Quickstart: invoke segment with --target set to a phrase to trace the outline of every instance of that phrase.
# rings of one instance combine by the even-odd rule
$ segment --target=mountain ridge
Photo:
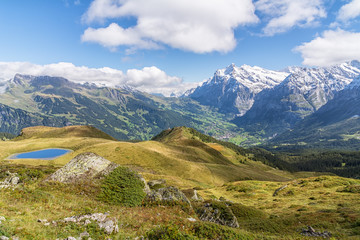
[[[264,137],[272,137],[294,127],[295,124],[307,116],[311,115],[333,98],[335,93],[342,90],[351,83],[354,78],[360,74],[360,68],[353,66],[358,66],[359,62],[354,61],[327,68],[295,68],[291,70],[293,72],[281,83],[273,88],[264,90],[257,95],[253,107],[244,115],[234,119],[234,123],[248,131],[255,133],[260,131],[264,131]]]
[[[204,105],[207,105],[218,108],[225,113],[230,113],[238,115],[242,115],[252,106],[254,97],[261,91],[264,89],[273,87],[280,83],[289,73],[268,70],[258,67],[253,67],[246,65],[240,67],[236,67],[235,64],[231,64],[226,68],[217,70],[212,78],[202,83],[202,85],[185,93],[182,97],[189,97],[199,102]]]

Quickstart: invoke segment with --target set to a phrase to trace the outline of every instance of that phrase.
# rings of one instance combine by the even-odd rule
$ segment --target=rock
[[[321,232],[316,232],[315,229],[310,226],[306,227],[308,228],[303,229],[301,233],[300,234],[305,236],[314,237],[330,238],[332,235],[331,233],[327,231]]]
[[[44,224],[48,223],[48,220],[46,219],[38,219],[37,222]]]
[[[278,193],[287,187],[289,186],[287,185],[285,185],[275,190],[273,194],[274,197],[278,195]]]
[[[5,236],[0,236],[0,240],[9,240],[9,238]]]
[[[80,238],[87,237],[89,237],[91,235],[86,231],[82,233],[80,233]]]
[[[6,173],[7,177],[8,176],[4,181],[0,182],[0,189],[3,188],[7,188],[12,187],[12,188],[16,187],[19,183],[20,182],[20,178],[19,178],[17,173],[10,173],[8,170]]]
[[[159,179],[157,180],[152,180],[147,183],[151,189],[153,187],[156,185],[162,185],[166,184],[166,180],[164,179]]]
[[[70,236],[65,239],[63,240],[78,240],[74,237]]]
[[[240,227],[239,226],[238,222],[236,217],[226,203],[222,202],[213,201],[211,202],[203,203],[196,205],[195,206],[195,211],[201,221],[213,222],[214,223],[231,227],[236,228]]]
[[[83,153],[78,155],[74,158],[62,168],[58,170],[47,178],[48,181],[54,181],[66,183],[70,183],[85,180],[102,177],[108,174],[118,167],[119,165],[108,160],[94,153],[87,152],[89,153]]]
[[[169,187],[161,188],[156,190],[150,191],[152,192],[147,195],[146,199],[151,202],[166,201],[175,201],[189,203],[187,204],[191,205],[190,202],[183,192],[181,192],[178,188],[171,186]]]
[[[92,221],[96,222],[99,227],[104,230],[105,233],[110,234],[119,232],[119,228],[118,226],[117,219],[115,218],[109,218],[109,214],[107,213],[96,213],[92,214],[82,215],[77,216],[73,216],[65,218],[62,220],[60,220],[60,222],[67,223],[74,222],[72,223],[87,225],[91,223],[92,223]],[[58,224],[54,221],[52,221],[53,224]],[[81,238],[83,236],[80,236],[80,240]]]
[[[109,234],[116,233],[119,231],[118,226],[115,219],[110,219],[112,220],[103,221],[105,222],[100,222],[99,225],[100,229],[104,229],[105,233]]]
[[[184,193],[187,198],[193,201],[202,201],[203,203],[204,199],[197,193],[197,190],[193,189],[189,189],[181,191]]]
[[[144,183],[144,189],[143,189],[146,194],[150,193],[151,191],[151,190],[148,184],[144,178],[139,174],[136,175],[139,175],[140,180]]]
[[[10,184],[13,185],[17,185],[19,183],[20,179],[20,178],[16,176],[12,178],[11,177]]]

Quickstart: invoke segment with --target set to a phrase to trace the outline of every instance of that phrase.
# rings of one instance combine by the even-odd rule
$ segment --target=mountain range
[[[235,124],[223,123],[223,115],[213,111],[209,107],[203,106],[190,99],[163,98],[144,93],[128,88],[117,88],[99,87],[89,84],[78,84],[61,77],[37,76],[29,76],[17,74],[14,78],[7,82],[5,90],[0,95],[0,101],[2,110],[0,116],[0,131],[18,134],[23,127],[42,125],[59,127],[71,125],[92,125],[118,139],[127,140],[148,139],[165,129],[183,125],[200,129],[205,132],[222,135],[236,128]]]
[[[294,127],[294,125],[306,117],[314,113],[318,110],[330,100],[334,98],[335,93],[342,90],[351,83],[354,78],[360,74],[360,64],[356,61],[325,68],[301,68],[297,67],[288,69],[290,74],[287,78],[278,85],[270,89],[266,89],[259,93],[255,98],[253,106],[244,116],[235,118],[234,121],[238,126],[243,128],[247,131],[254,133],[262,131],[265,137],[272,137]]]
[[[360,131],[357,127],[359,111],[359,88],[360,62],[353,61],[328,67],[315,68],[289,67],[281,71],[274,71],[246,65],[239,67],[232,64],[226,68],[217,70],[213,76],[198,87],[187,91],[180,97],[167,98],[148,94],[133,89],[101,87],[90,84],[78,84],[60,77],[17,75],[2,86],[0,95],[1,121],[0,131],[18,134],[21,128],[37,125],[56,126],[79,125],[92,125],[118,139],[128,140],[147,139],[165,129],[180,126],[192,127],[217,138],[243,144],[269,143],[274,146],[290,144],[322,142],[328,142],[329,146],[338,143],[334,140],[348,141],[341,144],[357,141]]]

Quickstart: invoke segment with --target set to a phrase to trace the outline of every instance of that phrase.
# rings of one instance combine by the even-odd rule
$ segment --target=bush
[[[239,230],[224,226],[219,225],[212,223],[198,222],[193,224],[189,229],[180,231],[176,225],[174,226],[167,225],[158,227],[153,229],[149,231],[145,234],[145,238],[150,240],[154,239],[161,240],[186,240],[209,239],[223,240],[227,239],[248,240],[255,239],[248,235],[243,233]]]
[[[166,240],[190,240],[197,239],[191,236],[186,233],[179,231],[179,229],[174,226],[167,225],[165,226],[161,226],[156,228],[149,231],[145,234],[145,239],[149,239]]]
[[[236,230],[232,228],[215,224],[213,223],[208,223],[198,222],[200,223],[195,223],[193,228],[192,230],[194,235],[200,239],[235,239],[242,240],[253,239],[253,238],[247,235],[240,233]]]
[[[141,180],[139,175],[133,171],[127,168],[123,167],[118,167],[105,178],[101,186],[101,191],[97,198],[100,200],[112,204],[127,206],[137,206],[141,204],[146,195],[144,191],[144,184]]]

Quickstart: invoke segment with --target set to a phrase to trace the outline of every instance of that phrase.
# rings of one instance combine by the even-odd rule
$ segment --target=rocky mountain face
[[[334,98],[330,100],[317,111],[298,123],[291,131],[287,131],[272,140],[272,143],[281,144],[295,144],[299,142],[311,143],[318,144],[323,147],[331,147],[335,141],[341,148],[341,144],[348,146],[351,145],[355,145],[359,146],[360,142],[360,77],[358,77],[342,90],[334,94]]]
[[[280,84],[270,89],[266,89],[261,92],[255,97],[255,101],[252,107],[244,116],[236,118],[234,121],[239,127],[242,127],[251,132],[262,132],[267,137],[272,137],[293,127],[296,123],[317,111],[330,100],[333,99],[336,92],[340,91],[350,84],[354,78],[360,74],[360,62],[355,61],[326,68],[304,68],[296,67],[287,69],[291,74]]]
[[[212,126],[220,126],[213,123],[216,119],[216,113],[190,99],[175,99],[158,97],[127,88],[119,88],[99,87],[88,84],[77,84],[61,77],[35,76],[18,75],[6,83],[6,88],[0,95],[0,103],[9,110],[3,110],[0,116],[4,124],[2,124],[0,130],[16,134],[24,127],[40,125],[51,126],[80,125],[92,125],[118,139],[148,139],[165,129],[177,126],[186,126],[200,128],[204,130],[208,128],[214,132],[218,131]],[[226,127],[221,128],[226,131]]]
[[[241,116],[245,114],[253,105],[255,96],[260,92],[265,89],[271,88],[277,85],[284,80],[290,73],[284,72],[279,72],[267,70],[259,67],[253,67],[246,65],[239,67],[237,67],[233,64],[226,68],[217,70],[212,78],[205,82],[200,86],[185,93],[184,95],[193,99],[204,105],[212,106],[219,109],[219,112],[235,114]]]
[[[20,109],[12,108],[6,105],[0,104],[0,132],[14,133],[18,133],[24,128],[31,126],[41,125],[59,127],[63,127],[70,123],[68,123],[67,119],[60,117],[46,116],[39,114],[35,113],[31,113]]]

